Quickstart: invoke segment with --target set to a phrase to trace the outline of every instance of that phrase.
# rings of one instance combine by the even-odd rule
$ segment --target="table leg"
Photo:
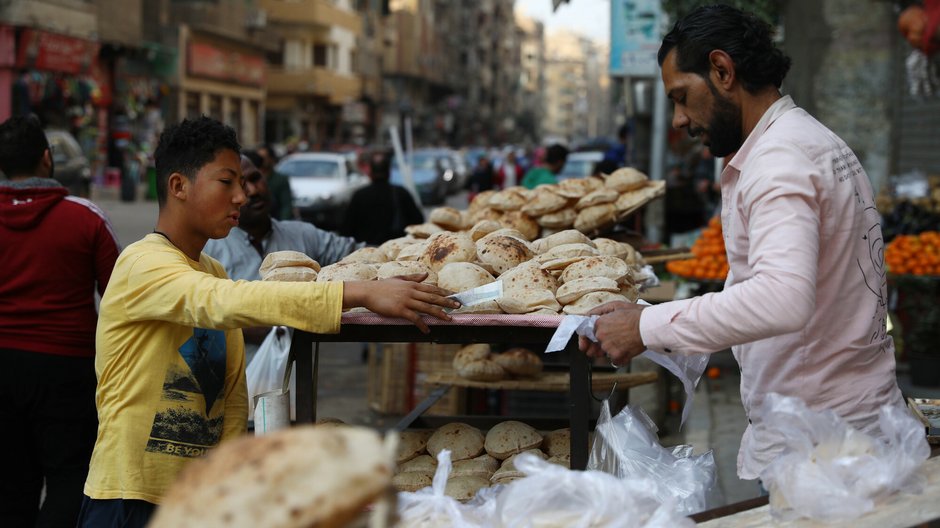
[[[570,377],[569,398],[570,426],[571,432],[570,441],[571,469],[582,470],[586,469],[588,456],[588,428],[591,411],[591,392],[588,358],[579,350],[577,336],[576,334],[569,342],[566,348],[570,359]]]
[[[300,424],[315,423],[314,388],[314,375],[312,341],[311,333],[295,329],[291,345],[292,349],[291,353],[296,359],[296,422]]]

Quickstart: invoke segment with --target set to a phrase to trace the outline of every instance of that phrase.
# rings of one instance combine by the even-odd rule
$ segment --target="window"
[[[313,49],[313,66],[326,67],[328,66],[328,56],[327,58],[328,51],[328,47],[323,44],[314,44]]]
[[[201,115],[200,106],[200,97],[198,93],[190,92],[186,92],[185,97],[185,111],[186,117],[190,118],[190,119],[199,117]]]
[[[219,95],[210,95],[209,101],[208,116],[219,121],[223,121],[222,110],[222,97]]]

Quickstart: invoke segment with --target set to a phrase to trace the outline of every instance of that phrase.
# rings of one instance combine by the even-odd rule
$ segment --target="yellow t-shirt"
[[[140,499],[156,504],[187,462],[202,455],[222,441],[244,434],[247,420],[247,398],[242,327],[284,325],[324,334],[339,331],[342,302],[342,283],[287,283],[228,280],[221,264],[204,254],[196,263],[160,235],[152,234],[126,248],[118,259],[100,306],[96,340],[97,405],[99,422],[97,438],[84,491],[91,499]]]

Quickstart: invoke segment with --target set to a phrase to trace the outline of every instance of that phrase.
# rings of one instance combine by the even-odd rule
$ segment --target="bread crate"
[[[383,344],[370,343],[369,348],[367,397],[371,409],[382,414],[406,414],[427,396],[429,390],[424,381],[428,374],[452,371],[452,360],[460,345],[444,345],[425,343],[405,343]],[[429,415],[455,415],[464,413],[465,389],[454,387],[424,414]]]

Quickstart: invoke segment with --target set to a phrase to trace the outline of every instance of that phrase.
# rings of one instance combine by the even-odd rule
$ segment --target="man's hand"
[[[430,330],[421,318],[419,314],[427,314],[446,321],[451,319],[442,308],[460,308],[460,303],[455,300],[446,298],[452,292],[420,282],[426,278],[427,273],[377,281],[345,282],[344,287],[343,308],[362,306],[380,315],[407,319],[413,323],[425,334]]]
[[[614,365],[622,365],[646,350],[641,338],[639,327],[640,315],[645,306],[622,302],[613,302],[598,307],[591,311],[589,315],[600,315],[595,324],[595,332],[598,342],[594,343],[583,337],[579,337],[579,348],[589,357],[601,357],[606,355]]]

